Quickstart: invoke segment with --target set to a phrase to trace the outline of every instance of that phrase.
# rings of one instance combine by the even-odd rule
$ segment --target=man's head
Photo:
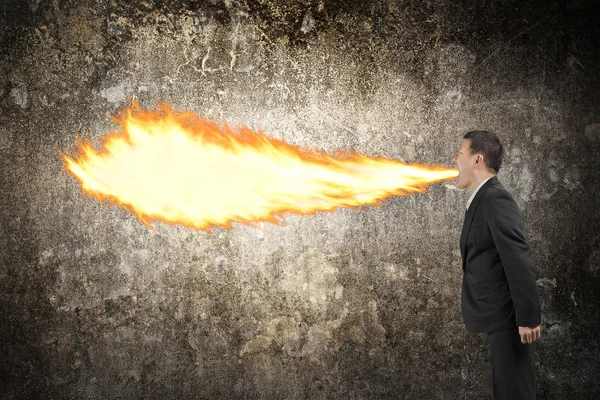
[[[454,156],[453,160],[459,171],[458,184],[458,188],[467,188],[474,191],[481,181],[497,174],[501,166],[504,153],[503,147],[499,139],[494,133],[487,131],[470,131],[464,135],[464,141],[457,155]]]

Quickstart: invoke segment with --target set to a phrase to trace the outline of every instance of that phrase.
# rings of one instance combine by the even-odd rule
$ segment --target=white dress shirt
[[[471,203],[475,197],[477,193],[480,189],[488,180],[492,178],[493,177],[491,177],[482,181],[475,190],[470,197],[467,203],[466,209],[468,210],[469,207]]]

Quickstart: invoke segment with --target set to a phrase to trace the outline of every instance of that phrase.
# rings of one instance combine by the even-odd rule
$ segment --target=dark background
[[[486,336],[466,334],[459,315],[461,269],[458,243],[467,193],[455,189],[453,181],[432,185],[426,194],[390,199],[384,206],[305,216],[290,215],[281,226],[264,225],[265,231],[237,224],[207,233],[157,223],[154,233],[127,212],[83,196],[77,182],[63,171],[58,149],[72,149],[76,133],[97,143],[117,126],[107,118],[132,98],[151,108],[159,99],[222,123],[251,126],[295,144],[332,151],[336,149],[448,166],[466,130],[491,129],[501,137],[508,153],[499,177],[521,206],[533,252],[543,312],[542,339],[535,345],[539,399],[590,399],[600,396],[598,322],[600,278],[599,158],[600,140],[600,10],[596,2],[582,1],[215,1],[3,0],[0,7],[0,395],[7,399],[66,398],[460,399],[491,399],[491,383]]]

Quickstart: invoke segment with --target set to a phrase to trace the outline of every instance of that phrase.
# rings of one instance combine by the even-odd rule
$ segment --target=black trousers
[[[534,400],[536,397],[536,390],[535,375],[533,361],[533,344],[522,344],[517,327],[496,332],[488,333],[490,353],[492,368],[493,388],[495,400]]]

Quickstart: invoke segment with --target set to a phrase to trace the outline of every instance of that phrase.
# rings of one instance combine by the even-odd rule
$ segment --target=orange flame
[[[136,101],[118,116],[111,118],[123,128],[110,134],[104,139],[102,151],[95,151],[90,141],[77,140],[79,154],[72,158],[60,152],[65,162],[63,168],[80,182],[83,193],[100,201],[108,200],[125,208],[147,225],[152,221],[179,224],[200,230],[208,230],[215,226],[230,228],[233,221],[247,224],[264,221],[277,223],[284,213],[314,214],[318,211],[331,211],[338,207],[356,207],[366,205],[381,205],[381,201],[391,196],[423,192],[428,184],[457,176],[458,170],[441,166],[410,165],[391,159],[339,152],[332,155],[291,145],[245,127],[233,131],[226,124],[223,128],[190,112],[177,112],[165,104],[160,104],[158,110],[142,110]]]

